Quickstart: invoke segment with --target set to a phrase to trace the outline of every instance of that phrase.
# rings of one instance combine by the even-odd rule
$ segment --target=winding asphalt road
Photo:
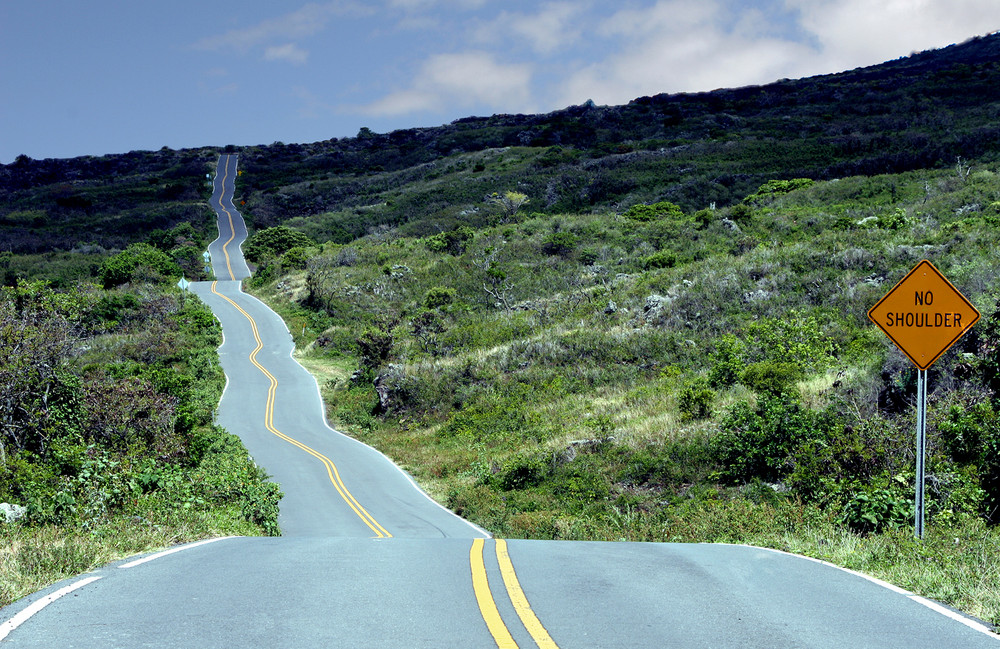
[[[282,538],[219,538],[113,564],[61,583],[0,610],[0,642],[15,647],[226,647],[559,647],[880,648],[1000,648],[997,637],[979,623],[905,591],[817,561],[773,551],[742,546],[497,540],[434,503],[383,455],[326,427],[316,382],[291,359],[292,340],[280,319],[239,287],[249,273],[238,247],[246,232],[232,201],[237,157],[221,157],[213,203],[219,215],[220,237],[209,249],[219,282],[192,285],[222,321],[226,341],[219,350],[229,382],[219,410],[219,422],[242,438],[258,463],[270,472],[286,494],[281,506]]]

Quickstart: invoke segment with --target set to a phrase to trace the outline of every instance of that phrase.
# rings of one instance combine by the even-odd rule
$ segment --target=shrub
[[[300,246],[296,246],[286,251],[281,257],[281,263],[283,267],[293,269],[302,270],[306,269],[308,261],[311,255],[306,247]]]
[[[359,352],[359,365],[366,370],[375,370],[387,364],[393,353],[394,337],[391,331],[369,328],[360,335],[356,340]]]
[[[890,527],[902,528],[912,523],[914,516],[914,503],[890,489],[880,488],[867,490],[857,493],[845,504],[841,520],[858,533],[879,533]]]
[[[314,241],[301,232],[286,226],[278,226],[258,231],[247,239],[242,247],[246,259],[255,263],[260,263],[269,257],[277,257],[296,247],[306,247],[315,245]]]
[[[598,261],[600,257],[598,251],[593,248],[584,248],[578,255],[578,259],[581,264],[588,265],[592,265]]]
[[[424,241],[424,245],[433,252],[447,252],[453,255],[461,255],[465,250],[467,243],[474,238],[474,231],[466,225],[452,230],[427,237]]]
[[[680,207],[668,201],[662,201],[651,205],[641,204],[637,204],[630,207],[623,215],[627,218],[635,221],[646,222],[653,221],[669,217],[676,219],[681,219],[684,215]]]
[[[779,363],[792,363],[806,370],[814,370],[824,368],[835,360],[836,347],[832,339],[824,334],[817,319],[792,310],[780,318],[769,318],[751,323],[747,328],[750,340],[756,343],[752,346],[759,350],[759,359]]]
[[[756,478],[768,482],[780,481],[790,473],[792,466],[789,460],[793,452],[806,440],[826,440],[830,426],[837,424],[822,415],[802,407],[797,401],[787,396],[762,395],[755,407],[745,402],[736,405],[720,425],[721,432],[712,439],[712,453],[721,466],[719,477],[732,482],[747,482]]]
[[[715,213],[713,209],[703,209],[696,212],[693,216],[693,218],[699,229],[703,229],[709,226],[715,218]]]
[[[757,191],[746,198],[744,202],[758,202],[774,198],[781,195],[789,193],[798,189],[804,188],[814,185],[814,180],[807,178],[797,178],[789,180],[772,180],[759,187]]]
[[[994,426],[983,442],[980,471],[980,484],[985,493],[984,504],[984,513],[987,520],[994,524],[1000,523],[1000,431]]]
[[[796,383],[803,378],[803,373],[800,367],[792,363],[762,362],[749,365],[739,375],[740,382],[758,394],[779,395],[789,392]]]
[[[739,203],[732,206],[729,213],[729,218],[739,224],[748,224],[752,219],[754,212],[752,207],[743,203]]]
[[[426,292],[423,303],[426,308],[431,309],[437,309],[452,303],[455,299],[456,293],[456,289],[437,286],[430,289]]]
[[[122,252],[109,258],[102,264],[99,275],[104,288],[108,289],[137,280],[154,281],[161,281],[166,278],[174,278],[182,276],[180,268],[167,253],[146,243],[137,243],[129,246]]]
[[[552,233],[545,237],[542,243],[542,250],[545,254],[565,256],[572,252],[575,248],[579,238],[573,233],[566,231],[560,231]]]
[[[668,268],[672,268],[677,265],[678,261],[677,255],[668,251],[659,251],[647,257],[643,260],[643,267],[650,270]]]
[[[707,378],[698,378],[688,381],[683,387],[679,396],[679,407],[682,421],[687,421],[710,418],[712,414],[712,404],[716,396],[714,391],[709,387]]]
[[[710,387],[716,388],[731,387],[739,381],[739,375],[745,367],[745,343],[732,334],[725,334],[717,340],[715,350],[709,355],[712,363],[708,379]]]
[[[912,431],[899,426],[897,421],[874,418],[841,427],[831,425],[825,437],[805,441],[794,450],[790,459],[793,468],[785,483],[803,498],[809,500],[828,502],[842,498],[845,489],[849,490],[853,484],[872,484],[889,476],[897,475],[912,465]]]
[[[500,469],[496,473],[489,475],[487,483],[504,491],[508,491],[524,489],[538,485],[548,476],[551,464],[543,458],[536,456],[528,456],[518,455],[505,461]]]

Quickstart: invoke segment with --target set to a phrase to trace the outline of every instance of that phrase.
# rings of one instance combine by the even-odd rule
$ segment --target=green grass
[[[137,554],[164,549],[174,545],[210,538],[235,535],[254,536],[261,534],[260,528],[247,521],[236,506],[209,511],[167,511],[156,509],[145,512],[145,516],[125,516],[106,521],[87,529],[54,525],[34,526],[15,524],[0,526],[0,608],[60,580],[84,573],[111,562]]]

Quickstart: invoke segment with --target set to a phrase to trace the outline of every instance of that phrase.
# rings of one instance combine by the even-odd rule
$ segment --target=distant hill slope
[[[820,178],[887,173],[952,164],[959,158],[993,157],[1000,148],[1000,127],[995,118],[1000,108],[1000,36],[993,35],[871,67],[835,74],[744,88],[638,98],[624,106],[581,105],[542,115],[501,115],[461,119],[444,126],[376,134],[363,129],[358,137],[299,145],[276,144],[245,149],[241,163],[250,172],[243,188],[249,211],[264,226],[296,217],[348,210],[329,223],[330,231],[344,237],[359,236],[373,220],[396,226],[430,217],[436,222],[467,221],[485,194],[515,187],[532,198],[532,209],[552,213],[667,199],[691,209],[738,201],[769,178],[813,177]],[[383,206],[373,216],[370,205]]]
[[[252,172],[241,179],[240,193],[257,225],[273,225],[297,217],[321,217],[312,234],[322,239],[351,240],[376,225],[403,226],[417,235],[477,219],[477,208],[491,192],[515,188],[531,197],[531,210],[551,213],[590,210],[667,199],[689,209],[737,202],[767,179],[805,176],[819,178],[886,173],[954,164],[958,158],[994,158],[1000,148],[1000,91],[1000,35],[996,34],[870,67],[834,74],[743,88],[639,98],[623,106],[580,105],[541,115],[500,115],[464,118],[447,125],[377,134],[363,128],[357,137],[302,144],[275,144],[241,150],[241,167]],[[184,151],[134,152],[125,155],[37,161],[23,157],[0,168],[0,234],[9,249],[19,253],[69,248],[83,236],[110,248],[143,238],[144,229],[167,228],[189,216],[208,163],[217,149]],[[134,209],[147,203],[156,209]]]

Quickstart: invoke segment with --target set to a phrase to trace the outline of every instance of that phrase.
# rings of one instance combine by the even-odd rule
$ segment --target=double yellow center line
[[[270,383],[265,409],[265,426],[268,431],[299,448],[320,460],[326,468],[330,481],[347,504],[378,538],[388,538],[392,536],[352,495],[342,480],[334,462],[321,453],[279,431],[273,424],[273,413],[278,380],[262,365],[257,361],[256,356],[263,347],[257,324],[251,315],[229,297],[217,292],[217,281],[212,283],[212,293],[227,301],[248,319],[257,345],[249,356],[249,360],[269,379]]]
[[[223,252],[225,257],[227,269],[231,280],[235,280],[235,276],[232,269],[230,256],[228,250],[228,246],[235,238],[235,230],[233,217],[229,210],[224,207],[222,200],[225,194],[225,186],[229,173],[229,155],[224,166],[224,174],[222,182],[222,189],[219,198],[219,208],[227,215],[229,224],[230,236],[228,240],[223,244]]]
[[[470,562],[474,592],[483,618],[499,649],[518,649],[518,645],[511,635],[499,612],[489,586],[484,557],[485,539],[474,539],[470,553]],[[539,649],[559,649],[531,608],[519,583],[507,550],[507,542],[502,539],[496,539],[495,546],[498,564],[508,596],[519,618]]]

